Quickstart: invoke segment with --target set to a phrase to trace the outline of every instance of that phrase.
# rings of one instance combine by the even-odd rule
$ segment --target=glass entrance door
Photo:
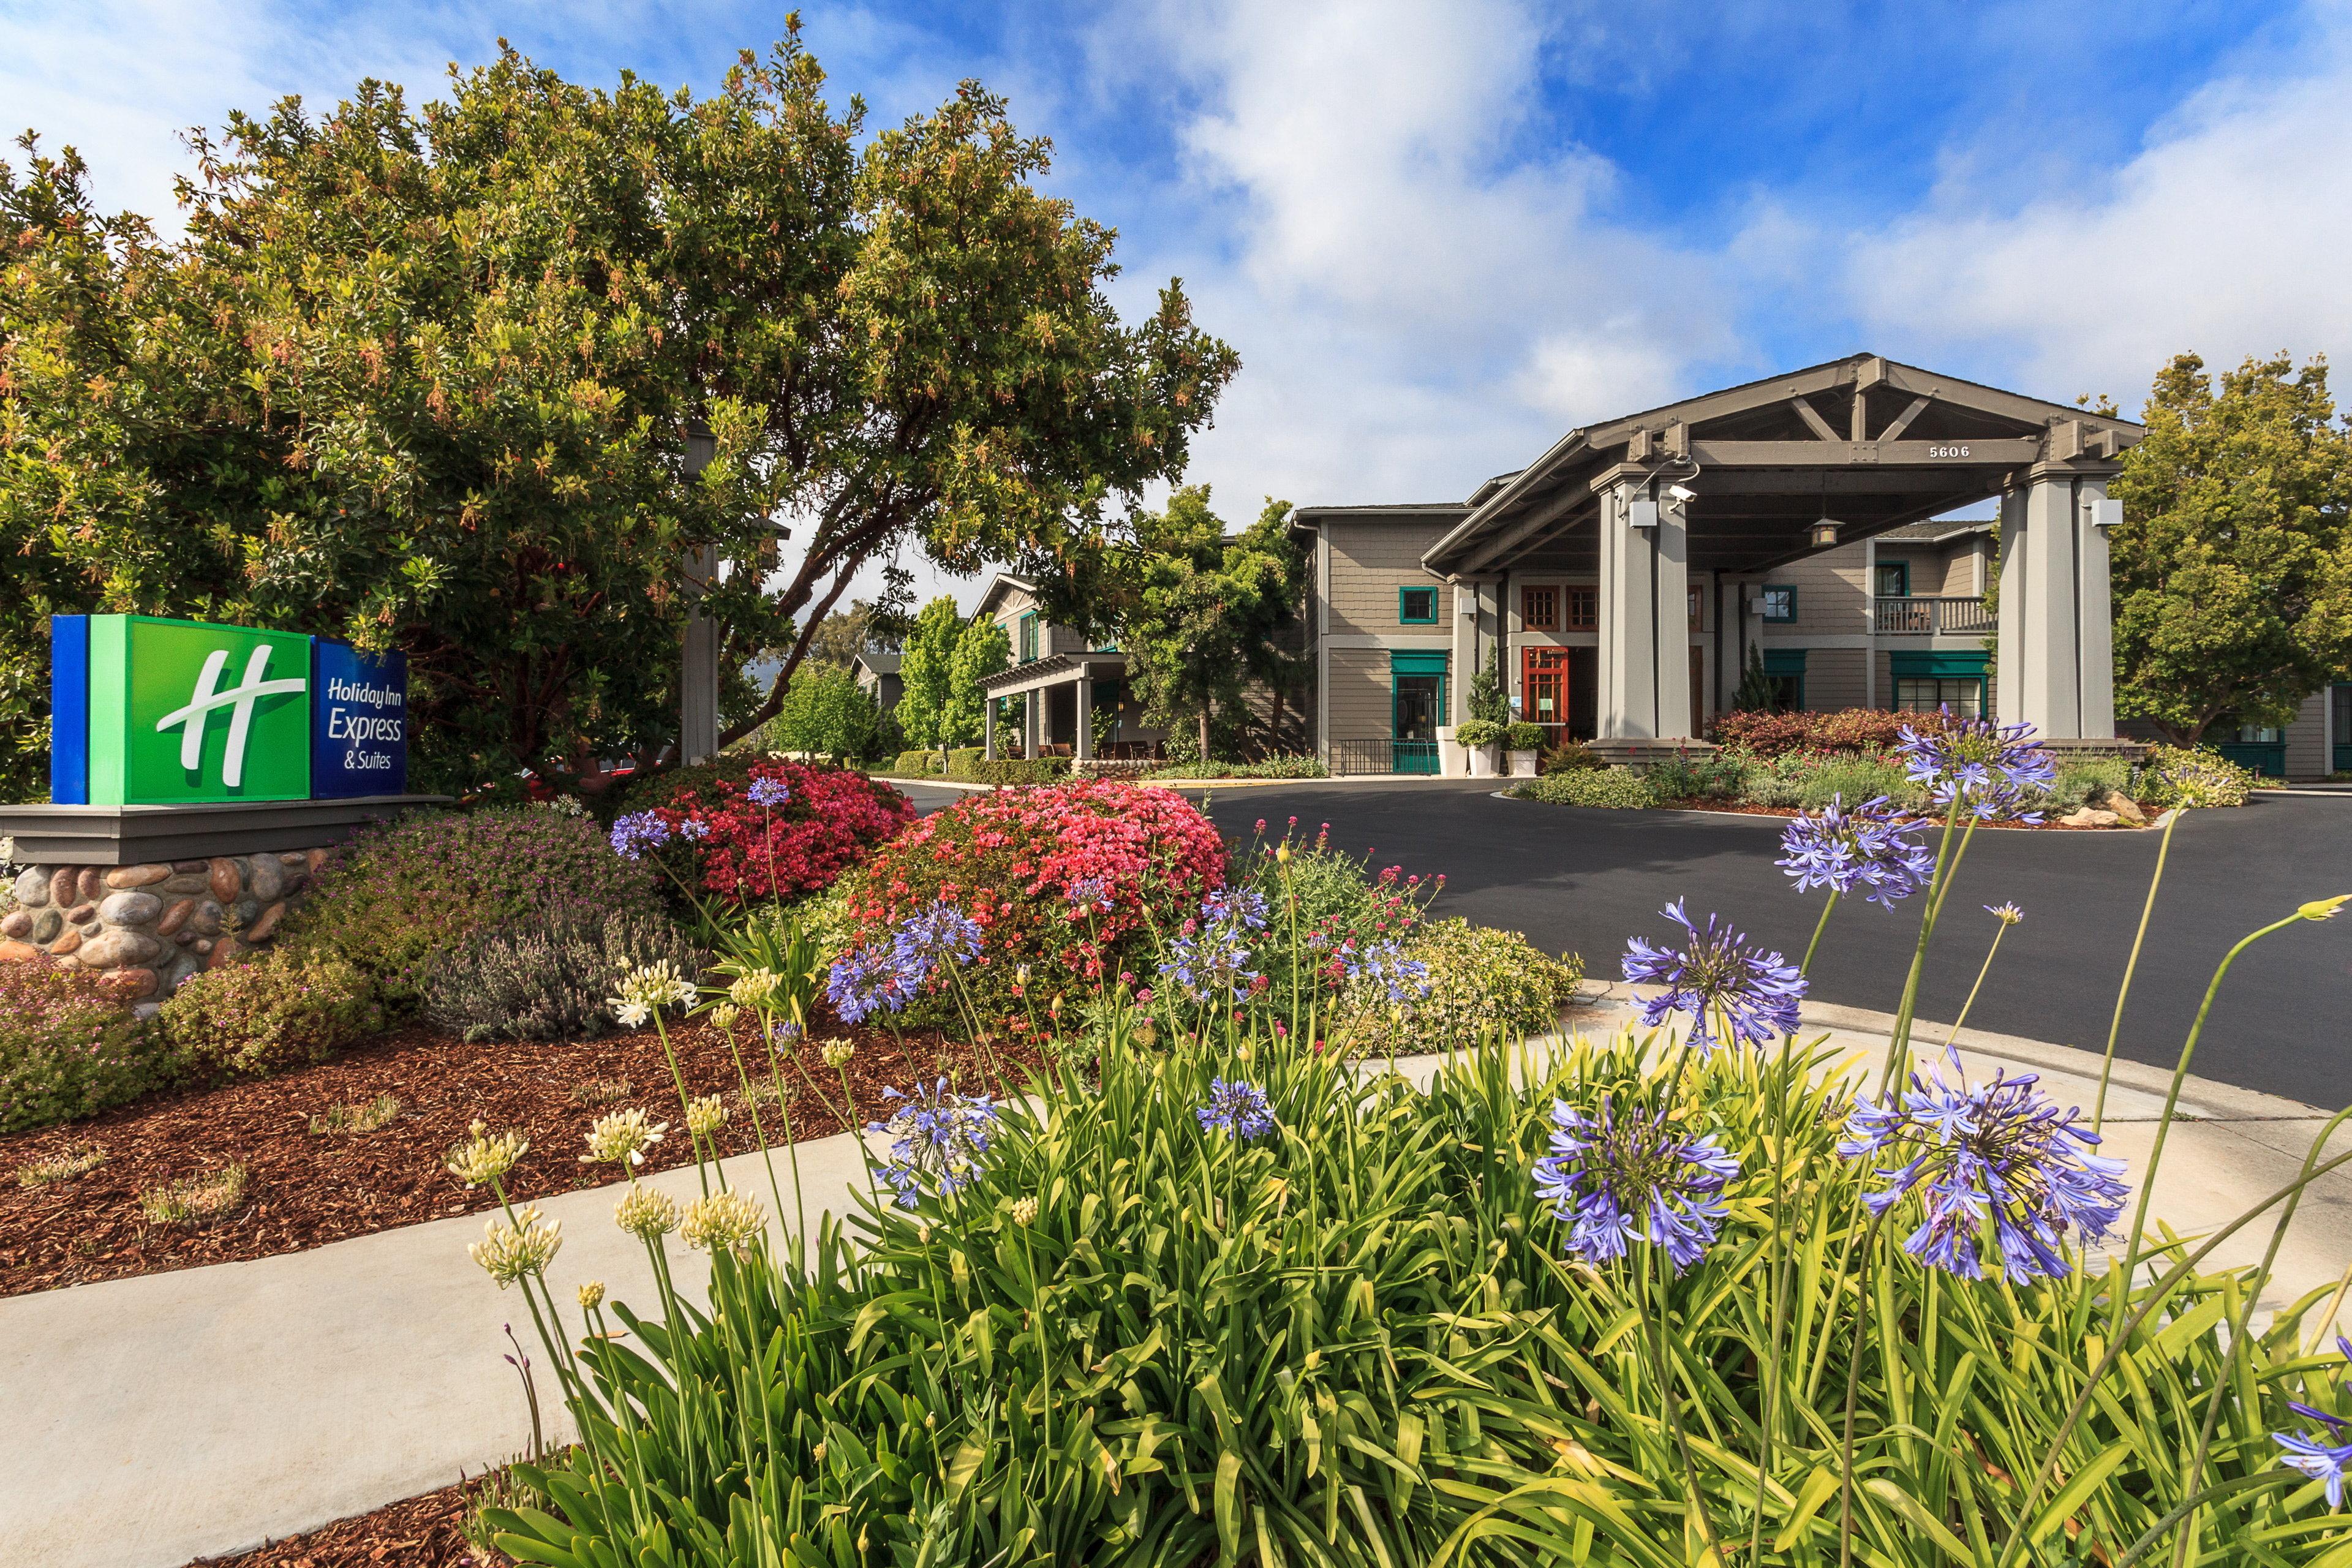
[[[1570,722],[1569,698],[1570,650],[1564,647],[1530,646],[1522,648],[1522,718],[1545,727],[1546,746],[1557,746],[1566,738]]]
[[[1407,674],[1393,675],[1392,725],[1392,767],[1397,773],[1438,773],[1439,757],[1435,733],[1442,707],[1443,676]]]

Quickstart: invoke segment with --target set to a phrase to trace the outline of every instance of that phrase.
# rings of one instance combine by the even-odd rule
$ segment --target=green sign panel
[[[304,635],[138,616],[92,616],[88,629],[88,800],[101,803],[165,804],[305,799],[310,797],[310,639]]]

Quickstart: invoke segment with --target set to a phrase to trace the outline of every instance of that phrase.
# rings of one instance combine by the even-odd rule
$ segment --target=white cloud
[[[1223,247],[1128,257],[1139,277],[1182,272],[1207,326],[1235,343],[1245,367],[1198,449],[1192,475],[1217,482],[1227,516],[1244,515],[1265,492],[1301,501],[1459,499],[1489,473],[1520,465],[1575,422],[1643,405],[1687,389],[1693,364],[1737,352],[1728,299],[1709,258],[1609,218],[1619,172],[1605,159],[1557,137],[1540,120],[1540,70],[1565,47],[1529,10],[1503,0],[1460,0],[1446,5],[1377,3],[1227,7],[1160,17],[1148,58],[1171,62],[1181,85],[1177,135],[1195,231],[1230,237]]]
[[[1850,279],[1855,311],[1891,354],[1962,355],[2025,390],[2053,397],[2112,392],[2128,410],[2169,354],[2194,349],[2212,366],[2284,348],[2299,357],[2352,345],[2352,290],[2346,288],[2345,261],[2352,244],[2352,17],[2329,8],[2293,54],[2273,52],[2210,82],[2155,130],[2137,156],[2090,188],[2053,191],[2014,210],[1938,203],[1879,236],[1855,239]]]

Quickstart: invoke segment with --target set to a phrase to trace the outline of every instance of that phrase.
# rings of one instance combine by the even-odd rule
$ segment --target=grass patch
[[[574,1087],[570,1095],[576,1104],[592,1108],[612,1105],[626,1100],[633,1094],[632,1083],[626,1077],[622,1078],[593,1079]]]
[[[24,1189],[81,1176],[105,1162],[107,1156],[104,1151],[94,1146],[83,1147],[77,1146],[49,1159],[31,1161],[20,1167],[16,1173],[17,1184]]]
[[[310,1131],[313,1135],[363,1134],[376,1131],[394,1120],[402,1110],[402,1102],[394,1095],[383,1094],[365,1103],[337,1104],[310,1119]]]
[[[151,1224],[186,1226],[208,1223],[228,1215],[243,1202],[248,1184],[248,1173],[244,1165],[234,1163],[214,1173],[183,1180],[140,1194],[141,1212]]]

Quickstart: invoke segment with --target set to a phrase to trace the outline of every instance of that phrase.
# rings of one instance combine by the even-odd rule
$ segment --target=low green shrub
[[[1644,777],[1653,795],[1657,800],[1735,799],[1741,795],[1748,775],[1756,766],[1734,753],[1719,752],[1694,754],[1684,751],[1653,762]]]
[[[162,1006],[154,1024],[193,1075],[203,1078],[265,1076],[325,1059],[341,1048],[382,1031],[386,1016],[369,973],[334,954],[277,948],[256,959],[200,973],[183,984]]]
[[[940,753],[935,750],[904,751],[898,753],[892,766],[893,773],[899,776],[936,776],[940,773],[942,765]]]
[[[1152,765],[1141,775],[1148,780],[1280,779],[1328,778],[1330,773],[1319,758],[1310,755],[1283,755],[1249,762],[1173,763]]]
[[[1707,738],[1725,748],[1759,757],[1777,757],[1792,752],[1884,752],[1899,744],[1904,728],[1923,733],[1939,732],[1947,721],[1942,712],[1899,711],[1867,709],[1832,710],[1740,710],[1721,714],[1709,723]]]
[[[1000,785],[1028,785],[1055,784],[1071,776],[1071,759],[1058,757],[985,759],[982,756],[961,766],[953,776],[965,782]]]
[[[985,748],[982,747],[952,748],[949,752],[944,773],[946,777],[961,779],[967,777],[969,768],[986,760]]]
[[[2040,809],[2050,815],[2066,815],[2086,806],[2097,806],[2109,795],[2129,796],[2134,784],[2134,768],[2120,758],[2067,758],[2058,763],[2053,782]]]
[[[2159,809],[2243,806],[2256,783],[2255,773],[2207,747],[2186,748],[2158,745],[2151,748],[2139,769],[2138,800]]]
[[[1608,765],[1600,756],[1581,742],[1570,739],[1546,752],[1540,760],[1540,772],[1545,774],[1580,771],[1598,770]]]
[[[1851,806],[1881,796],[1906,810],[1922,810],[1928,805],[1927,791],[1908,779],[1900,763],[1885,753],[1787,752],[1748,767],[1744,776],[1741,797],[1751,804],[1773,807],[1816,810],[1837,800]]]
[[[659,908],[654,867],[616,856],[594,820],[543,806],[517,806],[417,816],[363,834],[324,874],[315,893],[292,910],[277,945],[339,959],[363,972],[386,1006],[397,1014],[420,1005],[434,965],[478,931],[547,903],[568,903],[651,913]]]
[[[90,1116],[168,1083],[173,1076],[173,1063],[163,1039],[135,1017],[130,1005],[88,972],[65,970],[46,963],[0,963],[0,1132],[15,1132]]]
[[[424,1013],[432,1023],[466,1039],[592,1039],[614,1027],[609,1002],[618,977],[631,968],[666,962],[690,977],[699,974],[709,960],[667,918],[656,913],[571,906],[530,913],[487,930],[436,967],[428,986]]]
[[[1508,793],[1516,797],[1557,805],[1620,809],[1642,809],[1657,804],[1645,777],[1626,767],[1611,766],[1601,768],[1577,768],[1546,773],[1515,786]]]
[[[1339,1004],[1338,1031],[1358,1048],[1378,1051],[1387,1040],[1412,1051],[1461,1050],[1551,1033],[1557,1028],[1559,1010],[1574,998],[1584,974],[1581,960],[1570,953],[1555,960],[1527,942],[1523,934],[1475,925],[1457,917],[1427,923],[1407,942],[1406,956],[1426,967],[1427,996],[1391,1001],[1380,983],[1360,984]]]
[[[1543,725],[1529,721],[1522,721],[1509,724],[1506,730],[1505,743],[1507,749],[1514,751],[1534,751],[1541,749],[1545,742],[1547,731]]]
[[[1261,837],[1228,866],[1229,882],[1252,889],[1265,900],[1269,915],[1265,930],[1255,934],[1252,966],[1270,975],[1288,976],[1297,955],[1303,973],[1320,966],[1328,982],[1339,979],[1344,970],[1337,952],[1349,942],[1360,949],[1389,941],[1408,939],[1422,925],[1426,907],[1442,889],[1443,879],[1407,876],[1395,865],[1375,870],[1365,858],[1350,856],[1330,847],[1327,829],[1310,840],[1289,834],[1270,841]],[[1287,847],[1286,861],[1277,852]],[[1175,918],[1192,913],[1181,909]]]

